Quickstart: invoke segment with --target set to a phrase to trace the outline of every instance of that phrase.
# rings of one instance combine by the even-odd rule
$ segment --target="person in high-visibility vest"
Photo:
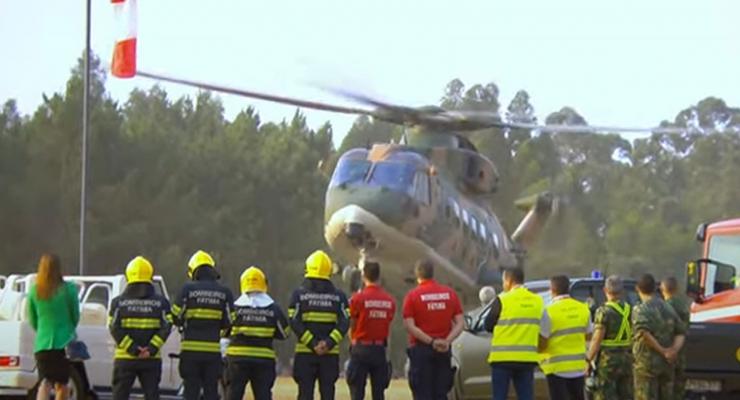
[[[552,298],[551,302],[547,307],[542,319],[540,335],[541,339],[540,348],[542,352],[540,367],[546,376],[551,400],[584,400],[585,372],[587,366],[586,357],[586,346],[587,338],[593,331],[588,304],[573,299],[569,294],[570,288],[570,279],[562,274],[550,278],[550,291]]]
[[[255,400],[272,400],[272,390],[276,377],[276,356],[273,344],[274,339],[282,340],[288,338],[289,324],[282,310],[267,293],[267,281],[263,272],[257,267],[252,266],[243,272],[240,279],[241,296],[235,301],[228,347],[226,351],[228,362],[228,369],[230,380],[227,399],[232,400],[242,400],[246,384],[250,384]]]
[[[508,396],[509,383],[512,382],[519,400],[532,400],[534,396],[534,371],[539,360],[538,347],[541,321],[544,311],[544,302],[542,297],[528,290],[524,285],[524,271],[520,268],[506,269],[503,274],[503,292],[494,301],[484,323],[485,329],[493,333],[488,362],[491,366],[491,372],[493,391],[493,400],[505,400]]]
[[[159,400],[159,387],[162,371],[160,350],[168,338],[172,324],[169,301],[156,292],[152,282],[154,269],[150,262],[140,256],[130,261],[125,270],[127,285],[122,294],[111,301],[108,323],[110,332],[115,342],[113,375],[112,380],[112,400],[128,400],[135,381],[137,377],[146,400]]]
[[[632,368],[633,360],[631,350],[632,341],[631,308],[630,304],[623,300],[624,286],[620,276],[612,275],[605,280],[604,293],[608,301],[596,310],[594,322],[594,333],[586,356],[588,364],[587,371],[588,374],[593,363],[596,367],[596,378],[597,384],[594,393],[595,400],[610,400],[631,399],[633,394]]]

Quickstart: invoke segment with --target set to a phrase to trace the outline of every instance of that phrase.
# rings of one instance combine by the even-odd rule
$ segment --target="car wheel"
[[[70,380],[68,386],[69,393],[67,399],[70,400],[86,400],[85,389],[82,378],[76,368],[71,368],[70,375]],[[27,398],[29,400],[36,400],[40,384],[39,382],[30,390],[29,390]],[[53,389],[49,391],[49,399],[52,400],[55,398]]]

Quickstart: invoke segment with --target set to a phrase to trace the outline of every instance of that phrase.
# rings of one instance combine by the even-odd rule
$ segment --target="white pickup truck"
[[[70,276],[65,279],[78,285],[81,308],[80,322],[77,331],[78,338],[87,345],[91,358],[84,362],[84,367],[76,365],[71,374],[71,400],[85,399],[86,388],[92,386],[96,392],[109,392],[111,388],[114,342],[107,328],[107,317],[111,300],[122,292],[127,283],[123,274],[113,276]],[[20,275],[0,276],[0,399],[33,395],[37,385],[37,372],[33,353],[34,333],[26,319],[26,295],[36,275]],[[181,379],[178,372],[177,359],[167,356],[178,351],[179,334],[174,329],[161,351],[163,364],[160,388],[162,395],[177,395],[181,388]],[[160,276],[155,276],[154,281],[155,290],[167,298],[168,294],[164,282]]]

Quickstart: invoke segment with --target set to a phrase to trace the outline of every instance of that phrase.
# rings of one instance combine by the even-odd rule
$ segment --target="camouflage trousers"
[[[686,377],[685,372],[685,359],[683,360],[679,359],[679,361],[675,367],[674,376],[673,398],[677,400],[684,400],[685,398]]]
[[[632,400],[634,383],[633,378],[633,360],[630,351],[620,351],[616,350],[608,351],[603,350],[599,355],[596,372],[597,388],[593,392],[593,400]]]
[[[634,400],[674,400],[674,369],[666,371],[660,371],[656,373],[646,374],[634,373]]]

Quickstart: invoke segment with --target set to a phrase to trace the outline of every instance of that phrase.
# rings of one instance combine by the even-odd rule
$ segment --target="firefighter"
[[[192,281],[185,284],[175,301],[173,307],[175,322],[181,330],[182,336],[180,351],[179,371],[184,384],[184,399],[189,400],[199,400],[202,390],[203,400],[214,400],[218,398],[218,382],[222,372],[222,364],[220,340],[229,326],[230,312],[233,301],[232,292],[218,282],[219,276],[216,270],[213,258],[206,252],[199,250],[189,259],[187,275]]]
[[[319,390],[322,400],[333,400],[335,395],[335,383],[339,375],[339,344],[348,330],[349,322],[347,298],[343,292],[334,286],[330,280],[332,262],[328,255],[322,251],[316,251],[307,258],[305,269],[305,279],[302,285],[292,293],[288,312],[291,319],[291,326],[298,339],[295,350],[293,376],[299,388],[298,400],[313,399],[315,380],[319,380]]]
[[[395,300],[379,285],[380,271],[380,266],[377,262],[363,261],[362,271],[365,288],[361,291],[352,296],[350,303],[350,328],[352,343],[350,351],[350,360],[346,376],[352,400],[363,400],[365,395],[365,386],[368,375],[370,376],[373,400],[383,400],[385,390],[390,382],[390,366],[386,358],[386,351],[388,343],[390,325],[394,315],[396,307]]]
[[[112,300],[109,315],[109,328],[116,345],[114,353],[114,364],[112,380],[112,400],[128,400],[134,381],[138,378],[146,400],[159,400],[159,385],[161,377],[161,361],[160,350],[170,333],[172,320],[169,302],[162,296],[157,294],[152,284],[153,268],[150,262],[139,255],[128,263],[125,273],[127,285],[122,294]]]
[[[227,350],[229,382],[228,400],[242,400],[246,384],[250,383],[255,400],[271,400],[272,390],[276,377],[276,356],[273,346],[273,339],[285,340],[288,336],[289,324],[282,310],[267,293],[267,283],[264,273],[257,267],[252,266],[243,272],[240,279],[241,296],[236,300],[232,314],[232,325],[230,331],[230,339]]]
[[[409,334],[410,345],[408,353],[410,363],[409,376],[409,384],[415,400],[438,400],[447,399],[447,394],[452,388],[454,371],[451,366],[450,344],[462,332],[463,326],[462,304],[452,288],[439,284],[433,279],[434,273],[433,264],[426,259],[417,263],[415,269],[418,285],[406,295],[403,305],[404,325]]]

